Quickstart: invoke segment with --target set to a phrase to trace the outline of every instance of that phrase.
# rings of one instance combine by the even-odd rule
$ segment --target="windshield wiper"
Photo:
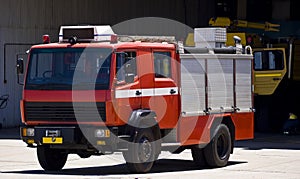
[[[70,84],[54,83],[45,83],[41,84],[29,84],[30,88],[42,90],[59,89],[71,89],[72,87],[72,85]]]
[[[106,83],[102,83],[86,82],[78,82],[80,83],[75,83],[72,85],[72,89],[77,90],[85,89],[89,90],[100,89],[104,89],[108,88],[108,85],[110,84]]]

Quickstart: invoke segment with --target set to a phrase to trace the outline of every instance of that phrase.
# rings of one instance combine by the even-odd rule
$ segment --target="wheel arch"
[[[228,128],[230,132],[231,140],[231,145],[232,143],[231,148],[231,155],[233,152],[235,137],[235,126],[233,122],[231,117],[229,116],[227,116],[223,118],[221,123],[226,125]]]
[[[157,121],[156,120],[156,116],[157,116],[155,112],[151,110],[147,109],[140,109],[133,111],[131,115],[128,120],[127,129],[127,133],[130,135],[134,135],[134,132],[139,128],[150,128],[154,134],[155,140],[157,140],[161,139],[161,134],[159,125]]]
[[[234,146],[235,134],[235,126],[233,122],[231,117],[229,116],[225,116],[221,117],[216,117],[213,122],[210,130],[210,138],[213,139],[216,134],[218,130],[219,125],[222,124],[226,125],[228,128],[230,133],[231,139],[231,153],[233,153]]]

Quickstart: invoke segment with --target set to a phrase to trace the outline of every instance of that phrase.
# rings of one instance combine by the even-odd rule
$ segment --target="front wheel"
[[[64,166],[67,160],[68,154],[62,150],[56,149],[52,149],[48,146],[47,146],[42,145],[37,147],[37,152],[38,160],[41,166],[44,170],[52,171],[56,171],[61,170]]]
[[[155,141],[154,136],[151,130],[149,129],[139,129],[138,131],[137,129],[135,136],[134,135],[131,143],[129,143],[128,151],[122,153],[126,161],[127,166],[130,172],[137,173],[145,173],[151,170],[157,155]]]
[[[191,148],[192,157],[194,162],[197,166],[198,167],[203,168],[207,166],[207,163],[205,158],[203,149],[202,148],[198,148],[195,146]]]
[[[223,124],[219,124],[221,125],[217,128],[215,135],[211,141],[204,149],[204,153],[207,164],[212,167],[222,167],[226,165],[227,165],[230,156],[231,150],[231,145],[232,145],[230,132],[227,126]]]

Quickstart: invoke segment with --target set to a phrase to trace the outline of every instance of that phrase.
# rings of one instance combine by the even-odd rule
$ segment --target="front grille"
[[[74,103],[70,102],[25,102],[25,116],[27,121],[35,121],[68,122],[105,122],[106,120],[106,112],[105,103],[103,102],[92,103],[88,102],[78,102]]]

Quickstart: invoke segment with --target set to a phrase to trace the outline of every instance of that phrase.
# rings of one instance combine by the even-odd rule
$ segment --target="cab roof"
[[[101,42],[81,43],[81,42],[71,45],[73,44],[67,43],[57,43],[41,44],[32,46],[32,49],[41,48],[103,48],[122,49],[129,49],[148,48],[156,48],[173,49],[175,48],[175,44],[166,43],[150,42],[145,42],[138,41],[134,42],[121,42],[115,43],[105,42]]]

